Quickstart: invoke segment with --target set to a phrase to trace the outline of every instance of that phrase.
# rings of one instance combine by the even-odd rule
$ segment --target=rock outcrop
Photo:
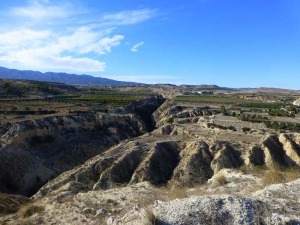
[[[190,119],[201,116],[209,116],[213,114],[209,108],[210,107],[189,107],[177,105],[171,101],[169,100],[163,104],[155,111],[153,115],[154,119],[155,120],[158,127],[163,125],[166,124],[166,119],[169,118],[174,118],[172,119],[179,118],[190,118]]]
[[[162,224],[232,224],[261,224],[266,222],[267,218],[262,217],[265,213],[265,206],[262,202],[248,198],[229,196],[224,196],[193,197],[186,199],[179,199],[169,202],[158,202],[153,209],[155,215],[158,217]]]

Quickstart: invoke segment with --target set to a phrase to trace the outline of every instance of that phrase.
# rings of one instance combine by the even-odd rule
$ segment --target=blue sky
[[[122,1],[86,0],[60,1],[52,0],[8,1],[0,0],[0,65],[11,68],[66,72],[80,74],[88,74],[120,80],[154,83],[199,84],[213,84],[230,87],[272,87],[300,89],[300,1],[288,0],[174,0],[130,0]]]

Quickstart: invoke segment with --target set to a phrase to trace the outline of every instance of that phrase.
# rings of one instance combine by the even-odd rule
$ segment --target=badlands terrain
[[[0,84],[2,92],[1,104],[0,195],[0,224],[161,224],[300,224],[300,143],[298,107],[291,104],[299,98],[299,93],[286,90],[260,89],[256,90],[232,90],[211,86],[195,86],[151,85],[118,88],[78,87],[53,83],[34,83],[27,81],[12,82],[4,81]]]

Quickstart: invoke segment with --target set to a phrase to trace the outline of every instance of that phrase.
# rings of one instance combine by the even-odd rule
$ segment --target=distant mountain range
[[[68,84],[75,85],[96,85],[119,86],[136,86],[141,84],[132,82],[124,82],[106,78],[96,77],[89,75],[78,75],[74,74],[62,73],[48,72],[44,73],[36,71],[26,70],[9,69],[4,67],[0,67],[0,79],[10,79],[33,80],[40,81],[55,82]]]

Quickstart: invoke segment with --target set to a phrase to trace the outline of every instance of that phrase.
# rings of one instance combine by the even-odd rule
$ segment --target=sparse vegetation
[[[145,225],[159,225],[161,224],[159,218],[157,218],[153,212],[154,211],[150,208],[148,206],[145,210],[144,208],[143,215],[144,213],[144,217],[146,221]]]
[[[37,214],[42,213],[45,209],[45,207],[40,205],[32,204],[28,205],[27,205],[23,207],[20,211],[20,217],[23,218],[28,218],[35,214]]]
[[[220,110],[223,116],[224,114],[224,116],[228,115],[227,109],[226,109],[224,105],[222,105],[220,109]]]
[[[243,132],[247,132],[251,130],[251,128],[245,127],[243,127],[242,130]]]
[[[214,184],[218,186],[222,186],[228,183],[227,179],[225,175],[219,175],[217,176],[216,176],[214,180]]]
[[[263,184],[266,185],[274,184],[279,183],[284,183],[286,181],[283,174],[280,171],[276,170],[269,170],[271,171],[266,171],[263,176],[262,179]]]
[[[17,213],[23,204],[28,204],[30,201],[31,200],[24,197],[4,194],[0,192],[0,217],[7,214]]]
[[[176,182],[171,182],[167,184],[166,189],[169,194],[168,197],[169,200],[171,200],[185,198],[187,197],[187,191],[188,187],[180,184]]]
[[[248,100],[238,98],[230,97],[209,96],[190,95],[188,96],[177,96],[175,99],[175,101],[180,102],[188,102],[207,103],[211,103],[228,104],[235,104],[247,101]]]
[[[270,170],[265,172],[262,178],[262,181],[264,185],[268,185],[280,183],[284,183],[292,181],[296,179],[300,178],[300,169],[297,167],[288,167],[290,168],[279,170],[280,169],[276,169]]]
[[[166,120],[166,123],[171,124],[175,121],[174,120],[172,117],[168,117]]]

